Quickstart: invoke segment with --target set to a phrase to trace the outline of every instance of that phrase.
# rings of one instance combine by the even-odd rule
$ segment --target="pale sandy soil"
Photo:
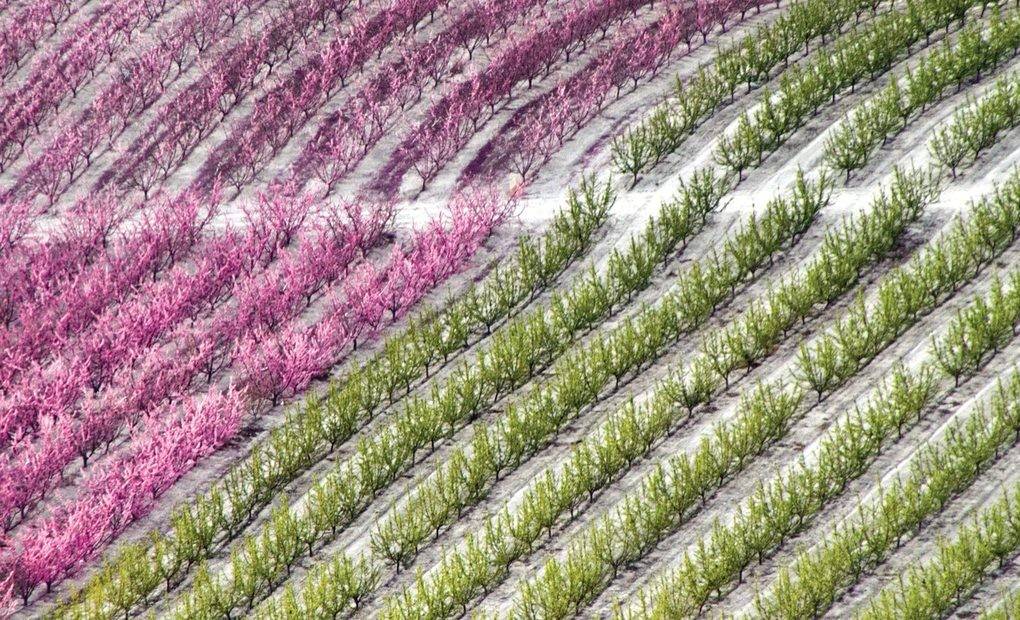
[[[467,533],[480,528],[486,515],[508,504],[512,509],[541,472],[559,467],[573,445],[592,432],[629,397],[646,398],[658,377],[689,360],[703,335],[730,322],[777,279],[800,268],[829,227],[839,227],[843,216],[864,208],[894,165],[927,163],[926,139],[969,94],[980,96],[992,82],[988,77],[936,105],[886,146],[834,196],[802,241],[779,256],[775,265],[748,284],[702,328],[682,339],[651,366],[569,423],[550,446],[495,484],[485,500],[427,544],[409,571],[396,576],[390,568],[365,610],[368,617],[390,595],[412,582],[414,569],[431,570],[442,557],[440,550],[460,544]],[[617,598],[626,598],[667,567],[718,519],[726,521],[759,481],[770,479],[801,455],[810,460],[820,438],[899,361],[914,363],[924,355],[929,339],[974,292],[987,288],[991,272],[1020,260],[1020,249],[1013,247],[997,265],[925,317],[830,398],[806,408],[791,432],[731,480],[646,558],[622,573],[588,611],[603,616]],[[578,180],[583,169],[609,171],[608,139],[647,114],[651,105],[668,95],[675,76],[686,77],[712,58],[717,45],[736,40],[780,14],[771,8],[673,60],[660,74],[617,100],[569,140],[532,181],[515,217],[494,236],[468,269],[428,297],[425,303],[438,305],[481,277],[511,252],[517,235],[540,232],[562,202],[563,189]],[[846,308],[853,295],[846,295],[793,332],[764,363],[742,377],[615,480],[571,521],[559,524],[551,538],[512,568],[511,576],[480,603],[483,609],[509,610],[519,580],[531,578],[549,556],[562,554],[569,541],[634,487],[658,463],[679,452],[691,450],[713,425],[734,416],[739,395],[756,381],[787,376],[798,345],[821,334]],[[602,323],[596,331],[604,335],[637,311],[640,304],[658,300],[690,263],[718,246],[748,214],[761,209],[773,195],[789,186],[798,168],[817,171],[826,138],[847,112],[888,82],[889,73],[829,105],[747,177],[687,248],[660,270],[634,303]],[[802,534],[787,542],[712,609],[713,614],[743,611],[798,549],[815,542],[875,492],[877,482],[901,471],[922,443],[937,435],[947,420],[963,414],[991,380],[1017,360],[1020,345],[1014,344],[973,379],[947,395],[926,419],[883,453],[861,478],[820,514]],[[758,104],[760,87],[721,109],[692,135],[682,149],[640,179],[636,187],[621,194],[595,248],[558,279],[560,289],[590,265],[604,273],[611,250],[624,245],[695,170],[709,164],[719,135],[735,130],[737,116]],[[598,43],[564,63],[496,114],[420,196],[414,172],[402,179],[397,226],[403,232],[437,214],[476,156],[497,136],[515,111],[582,67],[601,47]],[[301,560],[291,581],[300,584],[308,568],[337,551],[354,556],[368,551],[373,529],[482,425],[499,419],[508,403],[549,380],[543,372],[532,383],[506,397],[417,463],[312,559]],[[988,190],[1020,160],[1020,132],[1013,132],[950,186],[908,234],[892,258],[868,269],[855,290],[871,294],[879,277],[933,237],[972,198]],[[1002,459],[872,575],[848,593],[831,614],[838,618],[860,605],[906,566],[929,554],[938,536],[950,533],[958,521],[986,503],[1004,483],[1015,479],[1016,450]],[[166,529],[172,507],[207,489],[248,452],[250,445],[282,421],[287,404],[253,420],[232,444],[201,463],[161,498],[155,510],[132,527],[101,556],[108,559],[124,542],[139,540],[151,529]],[[297,52],[230,113],[174,174],[167,187],[183,188],[268,87],[305,57]],[[313,116],[260,176],[260,183],[281,176],[328,114],[342,107],[356,89],[393,58],[392,48]],[[371,437],[402,408],[400,398],[343,445],[284,489],[294,510],[301,511],[310,484],[352,456],[358,441]],[[333,196],[352,195],[368,184],[398,144],[404,131],[391,131]],[[143,131],[161,105],[200,75],[201,67],[194,62],[155,104],[134,120],[120,141],[126,145]],[[116,151],[103,153],[60,201],[61,208],[90,187],[116,161]],[[485,341],[475,343],[410,392],[419,396],[447,377],[460,360],[472,360]],[[60,120],[75,118],[111,70],[111,64],[61,110]],[[991,601],[1020,578],[1011,566],[977,592],[976,601]],[[19,614],[31,618],[82,578],[69,580]],[[221,578],[229,575],[228,557],[236,542],[222,546],[208,567]],[[422,117],[433,91],[397,119],[402,128]],[[377,340],[334,369],[338,376],[378,349]],[[446,15],[420,29],[415,40],[424,40],[446,25]],[[893,75],[915,66],[924,53],[916,49],[910,59],[897,63]],[[164,597],[152,610],[159,616],[172,609],[177,593]],[[266,506],[245,532],[258,532],[272,508]],[[237,28],[214,48],[220,53],[244,31]],[[552,294],[546,291],[528,306],[543,308]],[[592,340],[594,333],[580,335],[572,350]],[[1020,66],[1015,60],[996,72],[1003,76]],[[226,208],[225,222],[235,222],[236,209]],[[639,19],[650,20],[660,8],[643,11]],[[250,199],[257,184],[246,188],[239,199]],[[486,52],[479,52],[469,68],[485,61]],[[278,5],[270,0],[258,20]],[[0,186],[14,177],[10,172],[0,175]],[[53,498],[70,496],[67,487]],[[322,393],[321,381],[309,392]],[[68,483],[80,479],[75,468]],[[79,10],[69,23],[87,13]],[[304,320],[315,317],[314,306]]]

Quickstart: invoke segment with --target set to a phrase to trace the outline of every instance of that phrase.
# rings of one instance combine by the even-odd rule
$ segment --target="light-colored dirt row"
[[[438,539],[430,542],[417,559],[416,566],[428,571],[442,558],[441,549],[460,542],[464,535],[481,527],[488,515],[508,504],[513,508],[519,501],[524,489],[537,473],[556,466],[576,443],[598,426],[632,396],[646,391],[671,368],[681,364],[695,354],[703,335],[728,323],[752,300],[761,295],[778,275],[787,271],[805,259],[820,241],[825,225],[823,216],[800,243],[777,259],[775,265],[738,293],[736,299],[720,308],[708,323],[693,334],[683,338],[637,377],[626,379],[619,389],[601,399],[598,404],[567,425],[548,448],[502,478],[492,489],[483,503],[466,511],[455,525],[444,530]],[[402,578],[391,579],[381,595],[397,592],[414,577],[406,573]],[[351,543],[347,552],[356,552],[364,546],[365,540]],[[618,320],[605,326],[600,332],[606,333]],[[743,218],[731,217],[730,222],[737,222]]]
[[[883,452],[863,476],[852,482],[838,499],[830,503],[805,531],[787,542],[763,564],[749,567],[745,574],[745,581],[726,596],[722,608],[709,610],[710,615],[742,608],[753,599],[755,586],[766,583],[773,577],[778,566],[787,563],[794,550],[819,539],[832,525],[855,507],[862,495],[870,491],[882,472],[897,466],[912,455],[923,440],[940,427],[953,413],[958,405],[970,399],[989,380],[1011,364],[1020,345],[1014,343],[1010,349],[995,359],[973,379],[964,384],[926,416],[924,420]],[[617,599],[628,600],[639,587],[654,582],[656,577],[671,569],[684,552],[692,549],[695,542],[709,533],[714,522],[729,523],[735,509],[754,489],[758,482],[768,480],[795,463],[800,451],[794,450],[772,464],[771,471],[746,480],[725,497],[719,496],[715,499],[715,508],[699,515],[677,533],[661,543],[653,554],[635,571],[629,572],[618,580],[627,584],[611,596],[604,596],[597,608],[605,614]],[[901,357],[914,362],[923,354],[930,330],[918,334],[915,328],[913,339],[901,339],[898,344],[912,350]],[[881,380],[882,368],[869,366],[867,373],[854,381],[854,385],[876,386]],[[825,429],[818,428],[817,438],[806,438],[809,443],[804,453],[810,453]],[[944,306],[938,313],[946,316],[952,309]],[[835,412],[836,417],[843,417],[850,408]],[[797,428],[804,428],[803,421]]]
[[[897,585],[899,577],[908,575],[911,568],[920,566],[934,558],[940,541],[952,540],[961,525],[968,523],[982,510],[997,501],[1003,492],[1013,488],[1020,480],[1020,449],[1014,446],[977,479],[968,489],[948,502],[944,510],[922,528],[916,536],[897,550],[874,572],[866,576],[840,599],[826,615],[830,618],[844,618],[859,610],[865,609],[870,598],[880,592],[883,588]]]
[[[230,470],[234,464],[247,457],[252,446],[265,439],[270,431],[284,422],[286,412],[301,405],[305,398],[321,397],[325,392],[327,384],[326,380],[315,382],[304,394],[250,420],[234,440],[201,462],[165,493],[150,513],[133,524],[75,579],[70,579],[55,588],[54,592],[34,602],[24,612],[30,616],[72,591],[88,577],[105,558],[113,558],[122,545],[144,540],[150,531],[168,532],[171,512],[176,507],[190,502],[192,498],[204,493]],[[453,299],[464,293],[471,283],[480,280],[515,248],[517,236],[522,232],[518,224],[510,224],[497,231],[471,261],[473,265],[424,298],[420,307],[442,307],[448,299]],[[379,351],[386,337],[401,332],[407,325],[407,316],[383,330],[379,337],[362,345],[334,368],[331,377],[338,377],[361,364]],[[259,517],[264,519],[267,510]]]
[[[1015,362],[1016,351],[1020,351],[1020,343],[1013,343],[1007,351],[997,356],[973,379],[964,383],[945,398],[917,425],[904,433],[903,437],[885,449],[863,475],[849,484],[839,498],[827,505],[805,530],[785,542],[780,549],[759,565],[751,566],[745,573],[745,581],[726,595],[718,610],[724,613],[733,612],[743,609],[753,601],[756,588],[765,586],[776,576],[779,567],[790,564],[799,550],[820,540],[837,524],[848,517],[865,495],[877,493],[876,483],[893,471],[899,471],[909,459],[914,457],[919,447],[934,433],[940,430],[948,419],[955,414],[959,406],[976,396],[991,378]],[[904,361],[912,367],[927,356],[930,345],[929,335],[939,333],[940,327],[953,317],[956,310],[964,306],[974,293],[986,290],[995,270],[988,270],[979,281],[963,288],[960,293],[931,314],[920,324],[902,336],[894,347]],[[869,367],[863,377],[872,386],[879,385],[887,369]],[[817,444],[816,440],[805,452],[809,454]],[[1013,261],[1019,254],[1015,250],[1010,254]]]

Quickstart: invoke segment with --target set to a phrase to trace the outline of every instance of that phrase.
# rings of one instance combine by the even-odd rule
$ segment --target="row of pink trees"
[[[159,100],[170,85],[203,53],[216,41],[228,36],[243,6],[251,13],[265,0],[202,0],[159,30],[151,44],[118,64],[113,70],[109,79],[86,109],[74,119],[61,122],[55,128],[53,137],[21,172],[11,195],[29,199],[42,194],[50,205],[86,170],[99,155],[115,146],[117,140],[134,117]]]
[[[115,55],[131,42],[138,30],[146,27],[165,13],[170,7],[168,0],[106,0],[105,4],[78,26],[52,50],[38,59],[33,65],[25,82],[12,90],[7,90],[0,98],[3,104],[0,108],[0,172],[22,153],[29,138],[39,133],[45,120],[56,114],[67,96],[75,97],[83,85],[94,77],[105,62],[112,62]]]
[[[147,417],[127,446],[99,464],[78,496],[57,506],[48,517],[23,526],[0,558],[0,565],[14,575],[14,590],[26,601],[41,583],[48,587],[83,565],[130,523],[146,513],[159,495],[217,443],[226,442],[240,427],[240,417],[263,402],[304,389],[313,378],[325,375],[360,338],[374,337],[383,324],[396,320],[427,293],[463,267],[497,224],[505,219],[512,204],[489,192],[468,192],[454,200],[449,224],[435,222],[415,234],[405,246],[396,248],[381,268],[363,265],[356,276],[343,281],[333,294],[326,314],[308,328],[294,322],[272,335],[260,327],[261,341],[256,333],[239,339],[238,352],[240,391],[228,390],[224,395],[186,398],[181,406],[188,412],[199,411],[194,423],[182,424],[183,432],[169,431],[156,415]],[[200,403],[231,403],[205,411]],[[242,405],[235,400],[240,393],[246,397]],[[205,416],[213,419],[207,423],[196,422]],[[199,445],[198,454],[188,446]],[[205,440],[213,432],[215,441]]]
[[[57,30],[77,9],[75,0],[39,0],[18,9],[0,28],[0,79],[8,80],[20,69],[22,61],[31,51],[36,49],[45,38]]]
[[[17,319],[21,305],[57,288],[57,283],[86,267],[109,247],[114,232],[124,220],[118,204],[93,197],[78,203],[70,210],[79,217],[65,219],[42,241],[32,233],[37,212],[27,203],[17,202],[4,204],[4,223],[5,237],[9,239],[10,251],[0,256],[0,315],[3,319],[0,325],[8,328]]]
[[[156,116],[118,159],[105,182],[112,182],[141,191],[144,195],[171,175],[203,140],[248,96],[268,79],[279,64],[290,59],[301,44],[308,45],[310,36],[330,24],[340,21],[353,0],[307,0],[296,5],[292,3],[271,18],[268,24],[256,30],[248,31],[239,42],[205,65],[202,75],[174,98],[161,107]],[[365,19],[356,15],[354,20]]]
[[[89,317],[88,330],[79,324],[58,344],[58,352],[52,347],[40,347],[37,338],[28,343],[48,353],[53,359],[35,363],[31,369],[22,373],[20,383],[12,385],[3,401],[0,416],[0,445],[5,445],[9,437],[29,439],[32,430],[45,418],[57,415],[86,393],[97,394],[108,385],[121,368],[129,366],[146,350],[158,343],[180,323],[197,320],[226,301],[225,295],[234,280],[270,263],[282,245],[281,238],[289,238],[301,225],[305,211],[295,212],[291,221],[253,226],[243,235],[231,230],[202,240],[192,260],[179,262],[160,277],[135,287],[139,279],[123,276],[147,273],[148,256],[129,252],[118,256],[122,260],[101,270],[110,275],[96,286],[81,287],[86,291],[99,290],[101,294],[70,299],[80,305],[56,309],[57,317],[51,313],[40,317],[30,326],[37,331],[51,329],[55,319],[67,323],[66,317]],[[107,305],[98,312],[95,306],[103,303]]]
[[[460,82],[430,106],[423,121],[414,128],[402,143],[389,164],[378,177],[377,185],[379,190],[392,191],[393,180],[401,178],[411,168],[417,171],[424,187],[454,155],[462,149],[470,138],[501,104],[509,100],[515,87],[525,83],[529,89],[536,78],[551,71],[556,62],[584,49],[597,34],[607,36],[611,27],[647,4],[650,0],[578,0],[567,7],[557,19],[544,21],[530,28],[498,52],[486,67],[469,78]]]
[[[240,380],[250,394],[275,404],[282,398],[296,395],[341,359],[344,352],[357,347],[358,340],[374,337],[382,327],[399,319],[431,289],[464,266],[496,226],[506,218],[520,194],[521,188],[511,192],[509,201],[504,201],[493,191],[468,190],[452,201],[449,226],[434,219],[428,227],[416,233],[407,248],[395,247],[382,268],[364,262],[330,297],[324,315],[313,325],[294,324],[271,333],[267,330],[256,331],[239,343],[237,360]]]
[[[200,263],[164,279],[163,285],[119,311],[116,324],[75,350],[81,367],[74,379],[82,402],[40,402],[27,398],[23,403],[27,416],[45,409],[36,437],[22,436],[0,461],[0,520],[8,530],[59,480],[65,467],[78,455],[85,466],[95,450],[114,441],[125,424],[130,424],[140,413],[190,391],[196,384],[211,383],[219,371],[230,365],[234,342],[255,328],[272,330],[298,316],[331,284],[346,275],[353,264],[380,240],[390,216],[384,208],[367,214],[349,204],[317,219],[292,246],[289,242],[310,209],[305,196],[286,204],[279,224],[259,218],[270,230],[271,240],[268,244],[259,224],[251,225],[243,239],[235,233],[224,234],[226,256],[210,255]],[[95,377],[96,357],[110,358],[101,389],[89,384]],[[279,248],[280,258],[270,266],[269,248]],[[159,343],[151,340],[156,331],[164,333]]]
[[[227,139],[205,163],[200,173],[199,183],[207,184],[217,179],[229,180],[238,191],[255,179],[260,170],[289,142],[291,138],[371,57],[382,54],[384,49],[410,35],[423,20],[448,4],[450,0],[393,0],[371,17],[355,19],[349,32],[337,37],[287,76],[256,103],[249,114],[234,124]]]
[[[45,241],[38,241],[14,255],[3,274],[5,282],[10,282],[7,320],[0,330],[0,392],[10,393],[13,380],[24,373],[31,382],[47,375],[47,359],[75,341],[81,332],[105,313],[116,314],[118,303],[129,298],[148,281],[156,279],[168,268],[192,250],[215,211],[215,193],[210,201],[201,199],[189,191],[175,198],[163,197],[138,214],[113,196],[103,195],[82,201],[66,215],[62,229]],[[9,428],[0,422],[0,442],[6,441]],[[128,215],[136,216],[126,227],[121,224]],[[10,412],[6,408],[0,418],[6,419]]]
[[[105,463],[86,480],[79,498],[62,504],[47,518],[21,533],[0,559],[0,571],[12,577],[13,590],[26,601],[39,584],[51,585],[85,563],[134,521],[148,513],[161,495],[199,460],[214,452],[235,435],[244,418],[245,406],[242,394],[232,389],[221,393],[213,392],[202,398],[166,405],[150,414],[130,447]]]
[[[556,87],[516,114],[505,133],[498,139],[492,156],[502,164],[508,164],[519,174],[526,176],[558,150],[566,140],[594,118],[609,102],[620,97],[625,88],[636,88],[641,79],[657,73],[682,43],[689,53],[696,40],[706,42],[709,34],[716,28],[726,29],[729,19],[744,19],[750,10],[756,10],[776,0],[697,0],[693,6],[685,2],[670,6],[662,17],[645,27],[626,29],[617,33],[610,47],[592,60],[579,72],[561,81]]]
[[[463,63],[454,60],[459,49],[469,60],[483,41],[486,48],[494,44],[493,35],[498,32],[505,35],[511,26],[521,22],[534,8],[544,8],[545,0],[475,0],[464,8],[447,28],[435,36],[402,50],[400,57],[377,71],[377,75],[348,100],[341,109],[324,118],[315,134],[304,147],[291,172],[293,178],[303,182],[315,175],[326,187],[326,196],[330,194],[338,183],[360,163],[402,112],[420,101],[427,87],[438,88],[444,78],[460,71]]]

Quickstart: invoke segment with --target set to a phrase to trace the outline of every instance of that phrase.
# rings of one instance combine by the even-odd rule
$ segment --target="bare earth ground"
[[[691,358],[704,334],[727,324],[786,273],[795,273],[816,248],[827,228],[839,226],[844,215],[863,209],[894,165],[927,163],[926,139],[970,95],[981,96],[993,82],[994,75],[937,104],[887,145],[837,193],[801,242],[778,257],[775,265],[746,286],[702,328],[679,342],[649,368],[572,421],[549,447],[493,486],[486,500],[428,544],[409,571],[396,575],[389,569],[363,614],[369,617],[385,598],[411,583],[416,569],[431,571],[442,557],[441,550],[461,543],[466,534],[481,527],[486,516],[509,504],[512,508],[541,472],[559,467],[571,449],[631,396],[645,399],[660,376]],[[725,522],[761,480],[768,480],[804,455],[809,459],[820,438],[901,361],[913,364],[924,355],[930,338],[975,292],[987,289],[992,274],[1020,261],[1020,248],[1014,246],[996,264],[919,322],[835,394],[808,409],[785,437],[720,489],[708,503],[642,561],[622,574],[588,611],[605,616],[618,598],[625,599],[671,564],[718,519]],[[512,253],[517,236],[541,232],[562,201],[563,189],[576,182],[584,170],[610,170],[608,148],[610,137],[641,118],[670,91],[675,76],[685,78],[713,57],[716,47],[734,41],[781,14],[771,8],[673,60],[659,75],[610,105],[560,150],[532,181],[516,216],[493,237],[468,270],[428,297],[426,303],[440,306]],[[918,50],[890,72],[826,108],[747,177],[685,250],[666,265],[633,303],[598,327],[603,334],[663,295],[690,261],[707,254],[774,195],[788,187],[798,169],[817,171],[826,137],[848,111],[920,60],[924,53]],[[561,556],[570,540],[639,483],[658,462],[695,447],[716,423],[733,417],[740,394],[758,381],[787,376],[799,344],[823,332],[854,297],[850,293],[800,327],[763,364],[742,377],[603,491],[570,522],[560,524],[535,552],[513,566],[510,577],[480,603],[487,610],[508,610],[520,580],[533,577],[549,556]],[[1010,369],[1020,355],[1020,346],[1014,343],[974,378],[955,390],[914,428],[892,446],[803,532],[746,575],[747,579],[713,608],[711,614],[749,611],[755,595],[798,550],[816,542],[876,492],[878,482],[902,471],[922,443],[936,437],[947,421],[965,414],[998,374]],[[743,93],[694,132],[682,149],[621,195],[595,249],[558,279],[560,289],[590,265],[604,272],[612,248],[621,247],[696,169],[710,164],[718,136],[735,128],[738,114],[755,106],[762,89]],[[1018,451],[1013,449],[884,564],[854,588],[830,611],[830,617],[845,617],[912,564],[931,553],[939,536],[949,536],[962,520],[996,497],[999,490],[1017,480]],[[1020,132],[1013,132],[945,190],[942,199],[913,227],[894,257],[867,270],[856,290],[868,295],[879,277],[933,237],[975,197],[992,188],[1020,158]],[[516,110],[583,66],[601,47],[594,44],[500,111],[420,196],[413,173],[403,180],[398,223],[405,230],[436,215],[476,154],[499,132]],[[111,558],[125,542],[138,541],[151,529],[166,529],[172,507],[207,489],[249,451],[250,445],[280,423],[290,403],[252,420],[234,442],[196,467],[163,496],[155,510],[135,524],[102,555]],[[301,561],[291,581],[299,585],[308,567],[338,551],[354,555],[367,551],[371,530],[459,446],[467,445],[476,427],[468,426],[420,461],[312,560]],[[297,511],[312,481],[352,455],[358,441],[385,425],[402,404],[399,399],[328,457],[287,486],[284,493]],[[172,177],[169,187],[182,188],[274,79],[270,78],[245,99]],[[336,96],[304,127],[262,175],[264,180],[281,176],[316,128],[354,92],[351,86]],[[366,183],[398,144],[402,131],[393,131],[333,196],[351,194]],[[1020,581],[1014,565],[984,585],[959,615],[966,618]],[[155,105],[134,120],[121,140],[126,144],[143,130],[160,106],[200,75],[201,67],[193,63]],[[104,153],[60,201],[58,211],[70,205],[74,194],[87,190],[114,161],[116,152]],[[75,118],[106,79],[110,65],[60,111],[59,120]],[[418,396],[446,377],[461,359],[471,359],[484,342],[474,344],[410,393]],[[549,380],[544,372],[533,383],[502,399],[475,424],[496,421],[508,401]],[[82,580],[69,580],[19,614],[32,617]],[[378,341],[357,351],[334,371],[337,377],[378,350]],[[228,575],[229,554],[236,542],[223,547],[208,565],[214,574]],[[46,44],[53,44],[88,12],[80,9]],[[420,119],[430,98],[407,110],[405,123]],[[442,18],[418,31],[417,40],[425,40],[445,24]],[[298,53],[273,71],[279,77],[303,59]],[[0,181],[9,182],[34,152],[30,150]],[[268,506],[245,531],[257,533],[269,515]],[[237,28],[214,48],[222,51],[244,32]],[[368,63],[364,77],[392,58],[390,53]],[[174,594],[153,607],[158,616],[171,610]],[[528,306],[542,308],[552,293],[547,290]],[[995,74],[1011,74],[1020,64],[1014,60]],[[640,14],[644,21],[657,15],[658,5]],[[574,344],[575,350],[595,336],[586,333]],[[159,22],[137,38],[143,43]],[[72,471],[68,484],[78,481],[78,471]],[[472,64],[484,62],[486,54],[478,54]],[[322,381],[309,392],[322,394]],[[261,13],[279,6],[271,0]],[[384,332],[395,333],[405,320]],[[253,196],[249,187],[239,199]]]

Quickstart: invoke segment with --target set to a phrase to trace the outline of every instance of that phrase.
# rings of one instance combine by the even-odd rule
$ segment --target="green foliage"
[[[918,421],[939,398],[939,374],[934,345],[924,364],[914,372],[898,367],[865,407],[860,407],[826,434],[812,462],[804,461],[776,479],[760,486],[730,524],[715,524],[709,536],[700,541],[702,552],[687,554],[681,564],[640,593],[638,604],[619,613],[627,617],[687,616],[697,613],[735,579],[740,580],[743,567],[762,558],[792,535],[802,530],[827,503],[840,494],[849,481],[863,474],[868,464],[879,454],[884,443]],[[993,430],[992,444],[980,444],[978,430],[985,428],[985,419],[948,436],[952,445],[918,461],[912,474],[917,480],[916,489],[945,478],[945,483],[928,487],[932,500],[924,506],[938,507],[963,484],[961,471],[976,475],[976,467],[994,456],[998,448],[1016,439],[1016,407],[1010,409],[1008,429]],[[981,339],[985,323],[998,314],[1009,317],[1012,326],[1020,326],[1020,273],[1014,272],[1006,289],[995,288],[984,297],[979,296],[952,323],[944,339],[952,339],[959,329],[969,341],[986,348],[974,353],[981,360],[994,351],[994,339]],[[803,569],[811,574],[810,587],[791,592],[790,580],[781,583],[783,604],[793,608],[776,611],[777,615],[812,616],[835,599],[834,589],[850,574],[862,569],[864,559],[842,557],[848,545],[835,543],[830,549],[846,563],[828,564],[830,589],[818,585],[825,580],[814,570]],[[896,523],[909,531],[911,519],[924,518],[896,512]],[[902,497],[886,503],[885,511],[909,506]],[[875,535],[876,526],[870,523],[861,527],[861,535]],[[859,554],[880,553],[867,545],[858,550]],[[942,455],[966,459],[958,466]],[[974,321],[970,313],[980,313],[984,321]],[[766,602],[759,603],[762,610],[771,609]],[[898,541],[902,533],[888,539]],[[836,575],[841,565],[846,570]]]
[[[720,107],[733,100],[738,87],[746,84],[747,89],[769,80],[777,67],[789,65],[790,59],[802,49],[807,55],[814,40],[819,39],[822,46],[827,38],[843,34],[844,29],[853,21],[859,22],[864,14],[877,15],[883,0],[802,0],[792,4],[783,14],[771,23],[760,27],[731,46],[719,52],[711,65],[701,68],[696,75],[685,83],[677,80],[672,97],[654,110],[648,119],[615,140],[612,151],[616,168],[636,180],[641,173],[655,166],[668,155],[677,151],[696,128]],[[935,7],[920,12],[918,26],[924,30],[948,13],[944,7],[954,2],[940,0]],[[737,151],[730,153],[724,150],[719,155],[730,169],[739,172],[748,160],[747,154]],[[749,145],[740,142],[741,150]],[[757,139],[756,133],[747,138]]]
[[[834,101],[840,93],[863,82],[872,81],[902,57],[909,55],[912,45],[960,19],[957,9],[965,11],[979,1],[957,1],[953,2],[913,2],[906,11],[892,10],[838,39],[829,51],[782,73],[778,90],[765,92],[756,108],[741,115],[736,132],[721,139],[715,153],[716,163],[740,175],[750,166],[778,148],[805,119],[817,113],[820,107]],[[1008,22],[996,18],[986,40],[976,27],[964,28],[954,46],[948,44],[925,60],[910,79],[925,85],[930,91],[913,104],[919,107],[931,102],[950,84],[960,85],[967,77],[979,77],[982,70],[992,68],[1020,47],[1020,19],[1015,14]],[[885,137],[893,130],[890,126],[882,136],[862,127],[856,116],[847,135],[839,135],[827,145],[827,162],[849,175],[852,166],[862,165],[867,156],[856,152],[828,156],[833,149],[849,148],[855,151],[874,148],[874,142]],[[894,98],[901,92],[896,81],[877,98],[892,109],[875,111],[875,119],[884,120],[902,106]],[[865,146],[853,142],[854,137],[867,139]],[[901,115],[895,121],[905,123],[906,119]]]
[[[970,99],[968,105],[956,112],[950,122],[937,130],[929,148],[933,158],[950,171],[955,178],[961,166],[974,161],[986,150],[996,142],[1001,133],[1017,126],[1020,122],[1020,83],[1015,75],[1008,79],[999,80],[990,94],[978,101]]]
[[[853,172],[866,164],[875,150],[908,125],[912,118],[940,99],[954,86],[958,91],[967,80],[979,80],[984,72],[994,71],[997,65],[1020,51],[1020,13],[1011,8],[1005,18],[996,12],[986,32],[976,23],[964,27],[953,41],[947,40],[901,78],[895,78],[865,104],[855,108],[827,140],[824,159],[836,170],[844,172],[848,181]],[[989,133],[970,126],[973,121],[995,122],[984,117],[987,113],[968,116],[966,123],[960,115],[950,128],[941,130],[932,146],[939,161],[956,173],[956,169],[970,148],[964,148],[964,154],[956,155],[953,150],[968,142],[955,132],[967,135]],[[1017,99],[1015,81],[1000,82],[994,96],[1000,103],[988,104],[988,109],[997,109],[1001,103]]]
[[[1004,566],[1020,549],[1020,487],[1013,485],[991,506],[982,510],[971,522],[965,525],[949,540],[940,541],[934,557],[898,577],[896,585],[887,588],[872,600],[867,610],[858,617],[867,620],[896,617],[912,618],[943,617],[961,604],[987,576],[990,571]],[[957,461],[979,469],[984,452],[972,456],[961,448],[952,456]],[[1011,406],[1013,433],[1019,428],[1017,418],[1015,402],[1019,395],[1014,389]],[[1003,617],[1017,609],[1015,599],[1011,602],[1006,600]],[[970,431],[977,435],[982,435],[980,428]],[[959,476],[968,476],[963,472],[959,472]]]
[[[154,533],[149,541],[127,546],[65,603],[51,612],[52,617],[110,617],[144,602],[161,581],[168,589],[177,585],[196,563],[239,534],[284,486],[346,440],[384,408],[403,397],[413,384],[491,331],[498,322],[512,316],[522,304],[531,300],[591,247],[607,218],[616,195],[610,184],[585,178],[577,188],[569,191],[566,208],[555,217],[547,232],[537,240],[522,239],[517,253],[504,267],[498,267],[481,283],[441,312],[426,311],[412,320],[404,331],[387,339],[380,352],[344,377],[332,382],[323,398],[310,398],[265,440],[254,445],[249,456],[231,469],[217,486],[200,498],[174,510],[171,533]],[[140,568],[139,557],[148,557],[148,566]],[[122,609],[113,609],[109,602],[116,600]]]
[[[1000,383],[987,408],[980,408],[965,421],[956,421],[948,428],[940,442],[925,445],[912,461],[909,473],[884,489],[875,501],[859,508],[856,514],[841,524],[816,548],[799,554],[793,564],[783,568],[770,592],[757,598],[756,607],[759,616],[769,618],[812,618],[821,616],[835,601],[844,588],[856,582],[864,572],[875,568],[951,498],[965,489],[978,477],[985,467],[1013,444],[1020,430],[1020,373],[1015,372],[1006,381]],[[908,577],[908,585],[900,595],[882,594],[865,617],[878,618],[901,617],[943,617],[949,601],[935,580],[925,581],[934,591],[913,594],[905,591],[929,587],[917,581],[920,571]],[[1008,292],[1004,296],[993,293],[987,302],[980,299],[967,310],[990,315],[1020,301],[1020,272],[1014,272]],[[958,587],[961,581],[970,583],[984,571],[985,563],[977,562],[949,581]],[[1014,541],[1007,551],[1020,544],[1019,530]],[[920,600],[933,607],[915,607]],[[1020,316],[1018,308],[1009,310],[1015,317]],[[953,590],[954,597],[966,589]],[[958,318],[953,327],[965,322]]]

